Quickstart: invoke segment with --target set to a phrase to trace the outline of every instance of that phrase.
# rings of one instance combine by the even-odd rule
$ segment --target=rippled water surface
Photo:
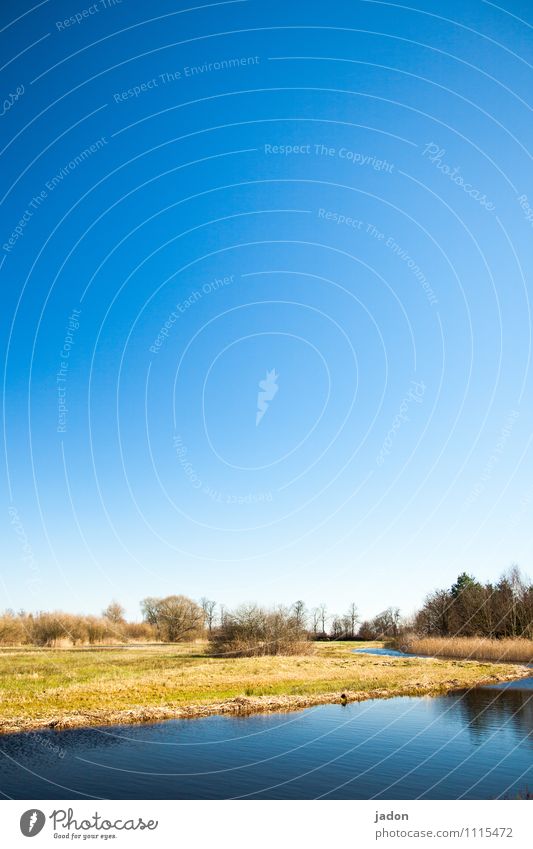
[[[397,698],[346,705],[326,705],[296,713],[170,721],[156,724],[22,734],[0,738],[0,789],[7,797],[24,798],[227,798],[232,797],[308,799],[317,797],[367,799],[460,798],[486,799],[515,795],[533,781],[533,678],[509,687],[476,689],[464,694],[434,698]]]

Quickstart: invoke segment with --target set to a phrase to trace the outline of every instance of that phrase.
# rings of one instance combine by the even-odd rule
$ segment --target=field
[[[0,732],[12,732],[41,727],[71,727],[100,724],[155,721],[166,718],[203,716],[215,713],[248,713],[262,711],[299,709],[315,704],[404,695],[435,694],[483,683],[520,677],[531,672],[524,667],[514,667],[460,660],[412,659],[353,654],[353,648],[371,644],[317,643],[313,654],[304,656],[222,659],[205,656],[205,644],[187,644],[75,649],[45,649],[25,648],[0,650]]]
[[[533,640],[515,638],[498,640],[479,637],[454,637],[452,638],[415,638],[407,640],[403,648],[410,652],[433,657],[438,656],[448,658],[459,658],[491,661],[496,662],[507,661],[533,663]]]

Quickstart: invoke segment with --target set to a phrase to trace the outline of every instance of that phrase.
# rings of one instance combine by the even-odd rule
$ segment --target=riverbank
[[[85,651],[74,649],[12,649],[0,652],[0,733],[11,733],[47,727],[56,729],[98,725],[152,722],[174,718],[190,718],[221,714],[245,715],[262,712],[299,710],[319,704],[340,703],[398,696],[436,695],[456,690],[520,678],[532,674],[526,667],[461,660],[402,658],[354,654],[352,649],[373,646],[380,647],[381,643],[316,643],[313,654],[304,656],[245,658],[212,658],[205,654],[205,643],[135,647],[128,650]]]

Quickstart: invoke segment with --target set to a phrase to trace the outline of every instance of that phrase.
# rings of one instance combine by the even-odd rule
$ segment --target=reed
[[[407,637],[402,642],[401,649],[409,653],[433,657],[454,658],[499,662],[533,662],[533,640],[517,638],[503,639],[493,639],[481,637],[452,637],[448,638],[414,637]]]

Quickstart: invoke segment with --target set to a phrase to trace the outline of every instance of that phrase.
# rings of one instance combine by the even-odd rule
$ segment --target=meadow
[[[528,675],[531,671],[524,667],[459,659],[413,658],[409,659],[353,653],[354,648],[384,645],[379,642],[326,642],[314,644],[312,654],[301,655],[228,658],[207,656],[207,641],[197,641],[193,643],[67,648],[60,649],[25,647],[0,649],[0,732],[13,732],[42,727],[59,728],[107,724],[155,721],[168,718],[191,717],[223,713],[244,714],[263,711],[300,709],[316,704],[410,695],[436,694]]]

